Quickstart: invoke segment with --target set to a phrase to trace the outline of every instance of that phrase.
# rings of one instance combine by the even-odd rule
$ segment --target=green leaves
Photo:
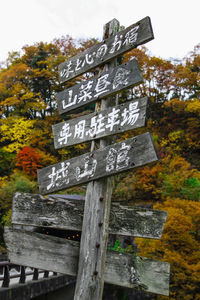
[[[182,195],[184,199],[186,199],[196,201],[200,201],[200,180],[194,177],[193,177],[186,179],[185,183],[180,192]]]

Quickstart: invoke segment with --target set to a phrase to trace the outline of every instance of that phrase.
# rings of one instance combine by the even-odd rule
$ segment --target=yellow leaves
[[[41,161],[40,161],[43,166],[46,166],[54,164],[58,162],[58,159],[50,154],[51,153],[46,153],[43,151],[37,149],[37,153],[39,154],[40,158]]]
[[[198,216],[200,222],[199,210],[200,212],[200,202],[197,202],[185,200],[178,198],[174,198],[168,197],[166,201],[162,204],[163,203],[158,203],[154,205],[154,209],[156,209],[167,210],[169,214],[168,217],[168,224],[170,224],[170,226],[175,222],[180,230],[183,232],[185,227],[188,229],[192,230],[194,225],[193,220],[195,216]],[[177,218],[178,214],[180,216]],[[178,220],[182,220],[182,222],[180,221]]]
[[[168,132],[168,136],[163,138],[161,141],[161,145],[164,149],[164,151],[172,155],[177,155],[180,153],[194,149],[198,149],[200,146],[200,101],[196,98],[192,100],[181,101],[177,98],[168,101],[163,105],[165,109],[169,109],[167,113],[169,117],[161,122],[166,124],[166,128]]]
[[[13,84],[20,81],[22,78],[23,80],[26,75],[27,77],[27,75],[30,70],[28,66],[26,64],[22,63],[18,63],[9,67],[9,69],[5,70],[3,70],[0,74],[0,81],[1,81],[8,86],[6,87],[12,87]]]
[[[42,69],[43,70],[38,69],[34,69],[33,71],[32,69],[32,76],[36,78],[44,78],[48,79],[52,78],[52,72],[48,71],[50,70]]]
[[[182,148],[182,141],[184,138],[184,131],[180,130],[175,131],[171,132],[170,132],[168,136],[168,139],[161,140],[161,146],[165,146],[167,149],[169,153],[178,154],[179,154]]]
[[[6,119],[2,119],[0,123],[1,124],[0,129],[0,135],[2,136],[0,140],[1,142],[5,142],[7,145],[2,148],[6,150],[6,151],[11,152],[17,152],[24,146],[30,145],[31,143],[30,136],[34,126],[35,121],[31,120],[28,120],[23,117],[10,117]]]
[[[181,172],[182,174],[184,169],[185,171],[189,169],[190,165],[183,157],[179,156],[174,156],[174,158],[170,159],[169,168],[172,174],[173,173],[175,172],[173,171],[180,171],[180,174]]]
[[[185,134],[183,130],[175,130],[177,131],[173,131],[168,134],[168,138],[161,139],[161,147],[165,148],[165,151],[170,154],[173,155],[179,155],[179,153],[183,150],[185,139]]]
[[[195,153],[192,153],[193,149],[196,153],[200,146],[200,101],[196,98],[190,100],[182,101],[178,98],[175,98],[169,101],[168,101],[163,104],[164,113],[164,117],[160,121],[162,129],[159,128],[160,133],[158,133],[164,137],[161,140],[162,153],[168,154],[172,156],[181,154],[185,156],[191,160],[191,157],[194,157]],[[155,131],[153,127],[152,126],[152,130]]]
[[[5,177],[0,177],[0,187],[2,187],[8,179],[8,176],[3,176]]]
[[[196,85],[198,73],[191,70],[191,66],[187,65],[180,64],[176,66],[174,71],[172,75],[173,81],[173,83],[180,87],[183,90],[190,92],[191,89]]]
[[[31,100],[35,98],[36,96],[36,94],[30,91],[27,91],[22,95],[21,100]]]
[[[39,111],[46,108],[47,105],[41,97],[40,93],[37,93],[30,90],[24,83],[20,82],[16,82],[10,87],[8,92],[7,95],[4,95],[4,100],[1,101],[2,109],[3,113],[8,110],[8,106],[9,108],[9,112],[15,111],[16,112],[20,112],[20,114],[25,114],[29,111],[31,114],[30,110]],[[1,89],[0,92],[1,94]],[[3,94],[3,89],[2,92]]]
[[[40,96],[40,93],[34,94],[30,92],[31,93],[27,93],[22,96],[21,100],[25,101],[24,106],[22,111],[25,113],[30,109],[35,111],[39,111],[44,110],[46,109],[47,105]]]
[[[164,109],[165,107],[167,108],[171,108],[173,112],[177,113],[181,114],[180,113],[184,112],[186,105],[186,101],[182,101],[178,98],[174,98],[164,103],[163,105]]]
[[[15,105],[20,103],[20,100],[15,96],[11,96],[13,97],[9,97],[5,99],[5,100],[1,102],[2,107],[11,106]]]
[[[170,142],[174,142],[176,143],[181,139],[183,138],[184,134],[184,132],[180,130],[172,132],[168,135],[169,139]]]
[[[190,134],[192,138],[192,135],[199,133],[200,122],[200,118],[190,117],[188,118],[187,119],[187,123],[186,121],[187,127],[187,134]]]
[[[141,46],[140,50],[139,48],[135,48],[127,53],[125,53],[124,58],[124,62],[125,62],[129,60],[134,57],[137,57],[138,62],[140,66],[141,67],[143,67],[141,66],[149,60],[149,58],[147,52],[147,48],[145,46]]]
[[[63,149],[59,149],[58,152],[61,157],[61,160],[65,160],[70,158],[70,153],[71,153],[69,149],[67,148],[61,148]]]
[[[19,82],[15,84],[14,84],[11,89],[12,94],[17,95],[23,94],[26,88],[26,86],[20,82]]]
[[[60,53],[59,49],[56,45],[50,44],[38,43],[37,45],[24,47],[25,53],[23,56],[16,60],[12,60],[10,64],[0,72],[0,96],[2,112],[2,115],[6,117],[12,115],[25,115],[27,118],[32,119],[37,117],[44,118],[47,114],[54,114],[55,108],[54,91],[58,84],[56,79],[59,75],[55,72],[57,65],[54,65],[56,59],[56,55]],[[55,67],[49,67],[50,64]]]
[[[194,100],[189,100],[186,102],[186,106],[185,111],[188,112],[195,113],[200,116],[200,100],[196,98],[192,99]]]
[[[184,158],[180,156],[176,155],[173,157],[169,156],[162,160],[165,165],[165,170],[164,172],[165,174],[170,176],[179,178],[179,181],[183,182],[185,180],[190,177],[194,177],[199,178],[199,173],[196,169],[192,168],[191,167],[190,163]],[[178,184],[178,183],[179,182],[175,183]]]
[[[190,216],[186,214],[184,214],[184,209],[171,207],[167,207],[168,215],[168,223],[166,224],[165,233],[165,240],[167,240],[166,247],[173,250],[178,250],[180,254],[183,250],[185,253],[189,253],[193,248],[195,242],[193,237],[190,233],[190,231],[195,231],[195,226],[193,225],[192,220]]]
[[[80,144],[79,144],[74,147],[78,149],[81,150],[82,150],[86,148],[86,144],[84,143]]]

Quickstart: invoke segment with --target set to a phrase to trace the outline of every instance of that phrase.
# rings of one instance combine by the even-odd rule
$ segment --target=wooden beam
[[[138,136],[122,141],[122,142],[110,145],[102,149],[97,150],[63,162],[50,166],[38,170],[38,180],[40,192],[42,194],[46,194],[84,183],[101,178],[109,176],[154,162],[158,160],[155,147],[150,133],[145,133]]]
[[[76,276],[77,274],[79,251],[79,243],[74,241],[69,241],[65,239],[17,229],[5,227],[4,240],[5,238],[9,260],[13,263],[36,268],[52,271],[69,275]],[[135,256],[134,254],[122,253],[111,251],[107,251],[105,274],[105,282],[112,284],[130,288],[143,289],[148,292],[169,296],[169,271],[170,267],[168,263]]]
[[[126,52],[153,39],[154,38],[150,18],[146,16],[145,18],[114,35],[105,39],[100,43],[92,47],[64,62],[59,66],[59,70],[60,82],[62,83],[69,80],[74,78],[77,76],[89,71],[94,68],[98,66],[102,65],[114,58],[121,55]]]
[[[72,87],[60,92],[56,95],[58,107],[59,114],[67,113],[78,108],[82,107],[101,99],[104,99],[109,96],[114,95],[126,89],[137,85],[143,82],[143,78],[136,59],[133,60],[121,65],[103,72],[98,76],[93,77],[88,80],[80,82]]]
[[[62,196],[52,197],[51,196],[45,197],[37,194],[18,193],[17,192],[13,198],[12,213],[12,224],[17,224],[26,226],[47,227],[59,229],[69,230],[82,231],[82,223],[84,211],[84,200],[79,200],[67,199],[63,200]],[[167,216],[167,212],[163,211],[140,208],[128,207],[127,205],[116,203],[111,203],[111,209],[109,225],[109,233],[114,234],[147,238],[160,239],[161,237],[164,226]]]
[[[54,139],[54,143],[55,149],[59,149],[64,147],[86,142],[104,137],[113,135],[144,126],[146,122],[147,97],[136,100],[126,102],[122,104],[99,112],[95,112],[81,117],[72,119],[65,122],[62,122],[52,126],[53,133]]]
[[[77,277],[74,300],[91,300],[102,299],[103,294],[106,257],[108,236],[109,217],[110,213],[112,190],[112,177],[104,178],[90,182],[87,186],[84,211],[81,239],[79,260]],[[103,39],[113,36],[120,28],[119,20],[113,19],[113,20],[104,25]],[[95,111],[108,109],[109,107],[117,104],[117,95],[113,99],[101,100],[101,102],[96,103]],[[91,146],[91,151],[94,151],[95,146],[101,149],[108,145],[108,139],[101,139],[99,145],[92,141]],[[104,65],[104,71],[111,69],[118,64],[117,60],[113,60],[110,64]]]

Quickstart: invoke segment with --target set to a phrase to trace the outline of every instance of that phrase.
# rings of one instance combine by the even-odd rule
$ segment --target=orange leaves
[[[162,171],[162,167],[158,162],[156,165],[151,167],[147,166],[146,166],[140,170],[139,168],[136,172],[137,180],[138,185],[146,191],[155,190],[156,184],[157,183],[158,183],[160,175]]]
[[[184,199],[198,201],[200,198],[200,173],[193,167],[191,167],[190,163],[184,158],[178,155],[174,156],[170,155],[165,157],[159,162],[152,166],[145,166],[140,168],[135,171],[130,172],[122,177],[117,182],[117,187],[115,188],[114,197],[120,200],[133,200],[137,202],[146,202],[165,201],[168,196],[177,197]]]
[[[194,72],[193,72],[186,66],[180,64],[175,67],[175,71],[173,75],[174,77],[174,79],[177,83],[178,84],[183,87],[188,87],[188,85],[191,85],[195,83],[197,74]]]
[[[26,174],[34,177],[35,179],[37,176],[37,170],[40,168],[54,163],[58,161],[53,157],[50,155],[28,146],[25,146],[18,152],[17,157],[17,161],[16,166],[23,170]]]
[[[168,197],[166,201],[162,204],[161,203],[154,205],[154,209],[164,210],[168,212],[168,217],[166,222],[161,240],[158,241],[141,239],[137,238],[136,241],[140,250],[140,254],[150,257],[159,257],[159,259],[170,262],[171,271],[170,272],[171,276],[170,285],[170,299],[195,299],[190,297],[198,294],[199,287],[200,267],[200,234],[199,230],[200,226],[200,202],[189,201],[178,198],[174,198]]]
[[[30,175],[36,178],[37,174],[37,169],[41,168],[42,166],[40,162],[40,157],[36,150],[31,147],[26,146],[28,147],[23,147],[21,151],[17,154],[17,161],[16,166],[20,167],[27,175]]]
[[[174,198],[168,197],[164,204],[157,204],[153,207],[156,209],[160,209],[168,211],[168,216],[163,235],[163,239],[164,247],[165,248],[171,251],[176,251],[183,256],[190,254],[185,261],[189,264],[197,263],[200,257],[200,242],[198,232],[199,225],[199,221],[200,203],[191,201],[183,200],[178,198]]]
[[[120,177],[119,175],[119,181],[115,190],[114,194],[114,198],[121,200],[131,200],[135,202],[144,202],[146,201],[151,203],[161,198],[160,192],[161,194],[161,188],[163,180],[163,176],[164,168],[161,163],[157,163],[153,166],[146,166],[142,167],[135,171],[129,172],[126,176]]]
[[[192,171],[188,169],[190,169],[190,165],[183,157],[179,156],[174,156],[174,158],[169,159],[169,166],[168,164],[170,172],[171,173],[178,172],[178,175],[180,175],[182,174],[182,177],[184,172],[189,170],[190,173]]]

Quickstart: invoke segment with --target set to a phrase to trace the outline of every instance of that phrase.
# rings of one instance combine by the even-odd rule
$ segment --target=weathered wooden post
[[[92,181],[88,184],[87,189],[86,196],[82,231],[80,248],[79,263],[74,300],[89,300],[102,299],[104,283],[105,261],[106,257],[108,236],[109,220],[112,191],[112,177],[104,178],[96,181]],[[114,19],[104,26],[103,40],[104,40],[114,35],[119,31],[120,25],[116,19]],[[110,107],[116,104],[117,95],[114,99],[101,100],[101,110],[105,110]],[[108,71],[117,65],[115,58],[104,67],[104,71]],[[105,139],[100,139],[100,149],[108,145],[108,141]],[[94,142],[92,142],[92,150],[94,150]],[[98,102],[96,106],[96,112],[98,109]]]
[[[5,238],[9,257],[11,262],[70,275],[77,276],[77,282],[75,294],[75,300],[98,300],[102,298],[104,282],[131,288],[140,288],[150,292],[166,295],[169,293],[169,263],[159,262],[125,253],[117,253],[107,249],[108,232],[122,235],[152,238],[160,238],[166,218],[166,213],[149,210],[139,210],[121,206],[111,205],[112,181],[112,175],[158,161],[158,159],[152,138],[148,132],[111,145],[103,138],[140,127],[145,125],[146,116],[147,98],[136,99],[116,106],[116,98],[103,100],[109,96],[114,95],[123,90],[141,83],[143,79],[136,58],[116,67],[115,59],[124,53],[152,39],[153,35],[150,18],[147,17],[119,32],[119,22],[115,19],[106,24],[103,41],[61,64],[59,68],[60,82],[64,82],[84,73],[98,66],[104,65],[104,70],[99,76],[95,76],[57,94],[58,111],[63,114],[93,102],[101,101],[101,108],[89,115],[69,120],[53,126],[54,143],[56,149],[85,142],[92,141],[91,152],[38,170],[38,181],[41,194],[47,194],[80,184],[88,183],[84,209],[83,203],[51,196],[44,198],[40,195],[18,194],[13,199],[12,228],[5,228]],[[82,231],[81,245],[77,242],[16,228],[16,224],[36,226],[45,226],[50,228],[76,230]],[[96,151],[94,141],[100,138],[100,148]],[[110,205],[111,207],[111,221],[109,226]],[[84,210],[84,216],[83,223],[81,216]]]

